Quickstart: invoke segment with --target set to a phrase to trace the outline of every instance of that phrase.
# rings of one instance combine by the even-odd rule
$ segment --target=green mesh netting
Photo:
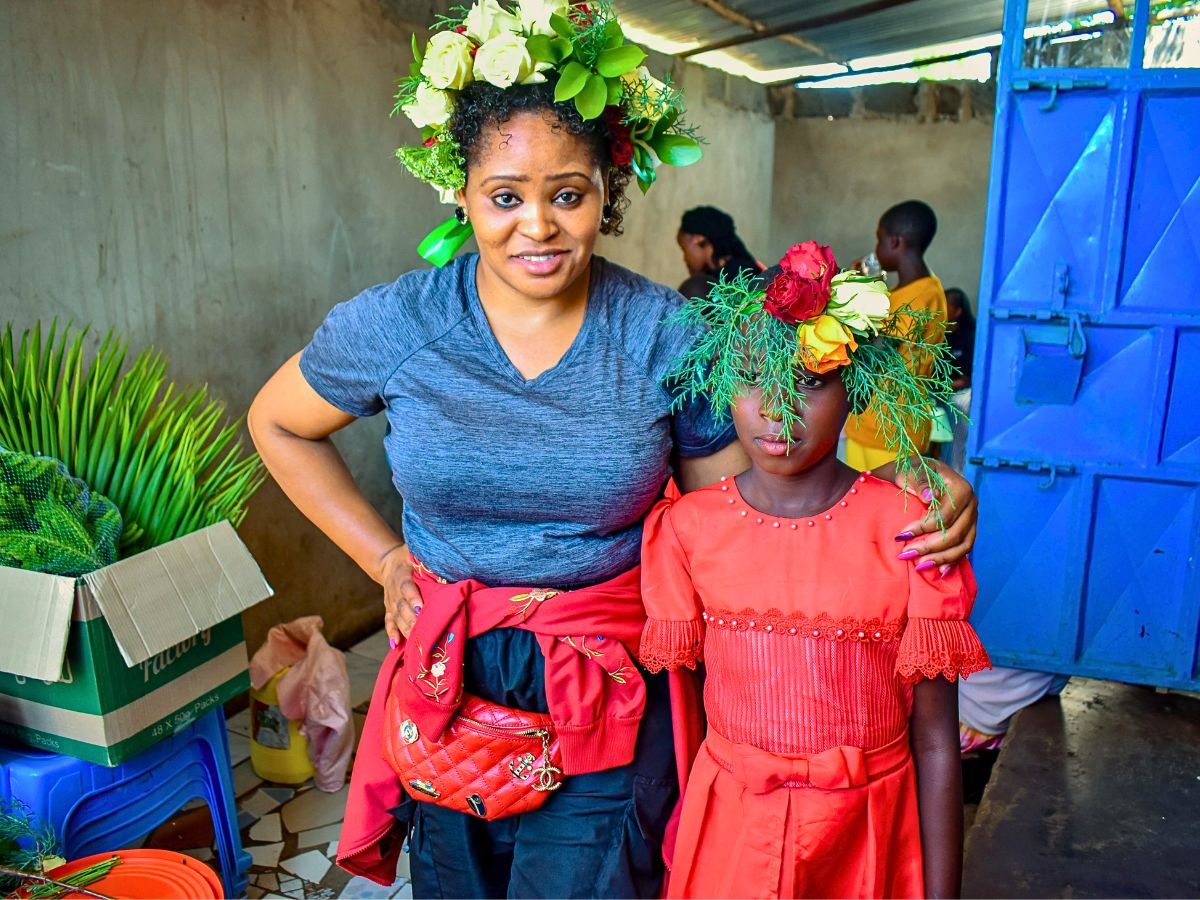
[[[58,575],[76,577],[115,562],[122,523],[120,512],[107,498],[90,490],[86,484],[70,475],[60,461],[0,448],[0,565]]]

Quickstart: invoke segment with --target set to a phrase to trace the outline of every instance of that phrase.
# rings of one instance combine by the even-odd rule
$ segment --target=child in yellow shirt
[[[943,336],[947,317],[947,301],[941,282],[927,267],[923,256],[936,233],[937,221],[934,212],[927,204],[917,200],[909,200],[892,207],[882,215],[877,226],[875,254],[884,270],[897,272],[898,282],[891,294],[891,308],[893,312],[905,307],[915,310],[928,310],[936,313],[936,318],[926,324],[923,336],[926,341],[935,342],[939,331]],[[846,428],[846,463],[859,471],[871,470],[892,461],[896,454],[888,449],[889,441],[882,428],[873,403],[862,414],[849,416]],[[915,375],[928,375],[932,368],[932,360],[916,356],[906,347],[901,349]],[[910,434],[911,442],[925,455],[929,448],[929,426],[925,425],[921,430]]]

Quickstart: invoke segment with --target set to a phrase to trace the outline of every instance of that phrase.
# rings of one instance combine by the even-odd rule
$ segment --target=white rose
[[[841,275],[835,277],[831,286],[831,298],[827,312],[848,327],[877,334],[880,324],[890,316],[891,304],[887,285],[881,280],[867,282],[847,280],[847,276]]]
[[[402,107],[403,111],[416,127],[421,128],[442,125],[449,119],[453,109],[453,103],[448,92],[432,87],[429,83],[422,82],[417,88],[413,99]]]
[[[456,191],[449,188],[436,188],[439,196],[439,201],[444,204],[451,205],[457,205],[457,200]]]
[[[451,31],[444,31],[434,34],[427,45],[421,67],[421,72],[434,88],[460,90],[472,80],[472,60],[471,55],[472,45],[470,39],[465,35]]]
[[[632,95],[627,105],[629,112],[635,117],[657,122],[664,111],[657,103],[658,99],[667,88],[664,82],[654,77],[644,65],[621,76],[626,86],[625,93]],[[644,88],[638,88],[639,81],[644,83]]]
[[[504,10],[496,0],[480,0],[469,11],[464,20],[467,35],[478,43],[483,44],[492,39],[506,33],[518,32],[522,24],[517,17]]]
[[[555,14],[566,16],[569,10],[569,3],[564,0],[521,0],[518,11],[521,27],[530,35],[540,35],[554,36],[555,32],[550,24],[550,17]]]
[[[526,39],[519,34],[507,33],[493,38],[482,45],[476,53],[474,64],[474,77],[501,88],[507,88],[516,83],[528,83],[544,80],[544,76],[536,68],[526,46]]]

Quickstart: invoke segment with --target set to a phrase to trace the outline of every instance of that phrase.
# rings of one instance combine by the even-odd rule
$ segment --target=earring
[[[606,224],[611,221],[613,214],[613,206],[609,203],[605,203],[602,208],[602,223]]]
[[[456,206],[454,213],[454,216],[458,223],[464,225],[468,223],[468,217],[465,208],[461,206]]]

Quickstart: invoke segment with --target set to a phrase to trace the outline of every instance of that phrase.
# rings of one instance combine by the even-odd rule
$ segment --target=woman
[[[665,683],[638,670],[621,678],[644,696],[619,740],[601,744],[593,759],[576,759],[560,788],[535,810],[493,822],[407,798],[376,757],[383,737],[382,709],[394,677],[408,666],[399,646],[418,627],[425,592],[453,585],[526,585],[538,599],[619,579],[637,566],[642,519],[671,473],[685,491],[746,467],[731,428],[717,425],[702,405],[675,407],[660,378],[691,338],[684,329],[660,324],[682,303],[678,294],[592,255],[599,233],[619,233],[626,184],[638,171],[625,152],[630,128],[617,117],[584,117],[575,103],[555,103],[553,71],[544,84],[457,83],[445,132],[465,160],[456,216],[473,227],[480,251],[435,270],[411,272],[336,307],[303,352],[289,359],[264,387],[250,410],[250,429],[267,467],[296,506],[384,588],[385,628],[396,646],[383,665],[355,764],[338,864],[390,884],[401,845],[408,835],[417,896],[653,896],[662,877],[660,842],[677,792]],[[571,690],[568,667],[549,664],[543,637],[521,627],[499,627],[450,645],[463,651],[462,688],[509,708],[546,712],[559,692]],[[405,499],[403,540],[360,492],[329,437],[359,416],[386,412],[390,427],[385,443],[396,486]],[[942,565],[962,559],[974,537],[974,501],[966,482],[954,479],[955,509],[968,512],[946,530],[911,542],[924,557]],[[610,714],[602,708],[600,720],[571,733],[594,747]],[[433,85],[456,83],[428,62],[436,56],[432,41],[424,57]]]
[[[723,273],[728,280],[741,271],[761,272],[763,268],[748,250],[736,232],[734,221],[726,212],[711,206],[700,206],[687,211],[683,215],[677,237],[690,277],[682,283],[679,289],[684,297],[703,296]]]

